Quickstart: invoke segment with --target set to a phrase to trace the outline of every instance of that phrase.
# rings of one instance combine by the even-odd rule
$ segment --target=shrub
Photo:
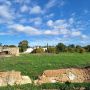
[[[68,52],[74,53],[75,51],[75,49],[73,48],[68,48]]]
[[[79,53],[84,53],[85,51],[85,49],[84,48],[80,48],[79,51]]]
[[[56,53],[56,48],[54,47],[48,47],[47,52],[50,53]]]
[[[44,52],[43,48],[36,48],[38,49],[34,49],[32,53],[44,53]]]

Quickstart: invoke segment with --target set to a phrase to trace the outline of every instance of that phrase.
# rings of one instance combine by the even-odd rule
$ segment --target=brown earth
[[[54,83],[59,82],[63,83],[69,81],[67,82],[71,82],[75,83],[76,82],[81,83],[86,82],[90,82],[90,68],[83,69],[77,68],[68,68],[66,69],[51,70],[45,70],[42,75],[41,77],[40,75],[38,80],[35,80],[36,85],[37,84],[48,83]]]

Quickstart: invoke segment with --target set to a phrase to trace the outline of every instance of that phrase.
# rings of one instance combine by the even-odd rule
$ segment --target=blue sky
[[[28,40],[31,46],[40,45],[46,45],[47,43],[50,45],[55,45],[60,42],[61,42],[67,45],[70,44],[74,44],[85,45],[90,44],[90,0],[0,0],[0,42],[4,44],[13,44],[18,45],[18,43],[22,40]]]

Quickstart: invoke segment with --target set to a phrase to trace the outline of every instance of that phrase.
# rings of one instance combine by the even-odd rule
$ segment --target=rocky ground
[[[63,83],[69,81],[67,82],[78,83],[76,82],[81,83],[86,82],[90,82],[90,68],[83,69],[77,68],[66,68],[68,69],[64,69],[52,70],[48,70],[44,71],[42,75],[40,76],[38,80],[35,80],[35,83],[39,84],[46,83],[51,83],[62,82]]]
[[[51,70],[45,70],[41,76],[38,76],[40,77],[36,80],[34,80],[34,84],[37,85],[37,84],[50,83],[56,83],[58,82],[63,83],[67,82],[76,83],[90,82],[90,68],[82,68],[84,69],[78,68],[69,68],[65,69]],[[17,71],[8,71],[6,72],[0,72],[0,86],[4,86],[11,85],[11,86],[14,85],[18,85],[32,83],[33,81],[29,78],[31,77],[21,75],[21,72]]]
[[[0,72],[0,86],[3,86],[12,85],[10,86],[18,84],[16,85],[20,84],[19,85],[23,84],[32,83],[30,78],[28,76],[24,76],[20,74],[22,73],[18,71],[10,71],[6,72]]]

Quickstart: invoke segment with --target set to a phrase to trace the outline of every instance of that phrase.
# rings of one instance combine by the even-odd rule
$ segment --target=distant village
[[[19,48],[20,47],[4,47],[0,46],[0,55],[8,55],[19,56],[20,53]],[[34,46],[36,47],[31,47],[27,48],[24,52],[21,52],[25,54],[26,53],[27,54],[32,53],[35,49],[39,49],[41,47],[38,46]],[[44,52],[48,49],[47,48],[42,47],[42,48]]]
[[[79,53],[90,52],[90,45],[85,46],[75,45],[74,44],[68,45],[68,46],[62,43],[59,43],[55,46],[49,46],[47,43],[46,46],[37,46],[31,47],[29,46],[29,42],[26,40],[22,40],[24,41],[20,41],[18,44],[18,46],[12,45],[4,45],[0,44],[0,56],[19,56],[20,52],[22,54],[37,53],[53,53],[57,54],[61,52],[67,52],[72,53],[76,52]]]

